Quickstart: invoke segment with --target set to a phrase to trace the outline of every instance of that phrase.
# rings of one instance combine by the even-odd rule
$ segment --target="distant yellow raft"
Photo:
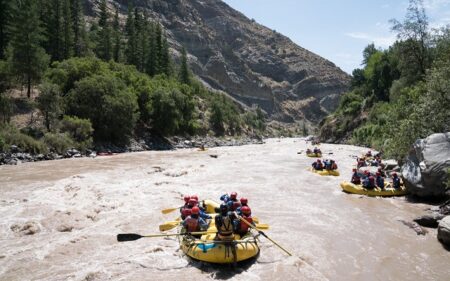
[[[322,154],[320,153],[307,153],[307,156],[313,158],[321,158],[322,156]]]
[[[203,149],[200,148],[196,150],[202,152],[208,151],[208,148],[204,148],[204,149]]]
[[[380,196],[384,197],[395,196],[403,196],[407,194],[407,192],[404,186],[403,187],[402,185],[400,189],[395,189],[391,187],[388,183],[385,183],[385,188],[383,189],[378,188],[372,189],[373,190],[363,188],[362,185],[356,185],[350,182],[345,181],[340,184],[344,192],[355,194],[370,196]]]
[[[325,176],[338,176],[340,175],[339,171],[335,170],[325,170],[327,169],[321,170],[316,170],[312,168],[311,167],[311,171],[320,175]]]

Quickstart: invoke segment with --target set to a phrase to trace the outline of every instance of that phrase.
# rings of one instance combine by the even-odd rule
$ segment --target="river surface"
[[[305,141],[298,139],[270,139],[263,145],[214,148],[204,152],[189,150],[124,154],[106,157],[61,160],[0,167],[0,280],[210,280],[417,280],[450,280],[450,253],[443,248],[436,238],[436,230],[430,229],[428,235],[420,236],[402,223],[423,214],[428,205],[408,202],[406,198],[372,198],[342,193],[338,183],[349,178],[354,161],[351,155],[360,155],[366,149],[350,146],[325,144],[321,146],[323,153],[333,152],[341,173],[341,177],[323,177],[308,171],[313,159],[297,153],[307,148]],[[150,238],[124,243],[115,242],[116,234],[126,232],[145,234],[157,233],[160,222],[176,219],[177,213],[162,215],[161,209],[182,205],[182,194],[197,194],[202,198],[218,199],[223,193],[233,191],[248,198],[253,213],[261,222],[270,224],[269,236],[293,253],[294,257],[289,257],[261,236],[261,254],[256,260],[237,268],[214,266],[189,260],[179,249],[176,238]]]

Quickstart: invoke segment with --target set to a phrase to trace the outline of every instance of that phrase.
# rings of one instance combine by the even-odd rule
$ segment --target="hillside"
[[[165,0],[136,0],[134,5],[147,11],[149,17],[161,23],[165,27],[174,58],[178,57],[183,45],[189,53],[189,63],[194,73],[204,82],[215,89],[223,91],[248,106],[257,105],[264,109],[274,120],[289,122],[305,119],[315,124],[328,114],[336,109],[340,95],[348,90],[350,77],[331,62],[295,44],[288,38],[249,19],[220,0],[203,1]],[[123,18],[127,14],[128,0],[109,1],[111,9],[113,4],[119,4]],[[86,0],[86,11],[92,16],[98,9],[98,1]]]

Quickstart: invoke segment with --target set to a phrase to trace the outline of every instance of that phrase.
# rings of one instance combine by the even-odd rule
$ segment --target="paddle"
[[[217,233],[215,232],[191,232],[189,233],[185,233],[165,234],[159,234],[145,235],[141,235],[133,233],[119,234],[117,236],[117,241],[119,242],[134,241],[143,238],[147,238],[164,237],[175,236],[186,235],[190,234],[191,235],[201,235],[213,233]]]
[[[279,248],[282,250],[290,256],[292,256],[292,254],[285,249],[272,239],[266,235],[263,231],[259,230],[254,226],[246,220],[240,216],[236,213],[234,214],[242,221],[250,227],[255,230],[259,232],[258,233],[262,235],[269,240]]]
[[[180,209],[182,207],[178,207],[174,208],[164,209],[161,211],[163,214],[168,214],[172,212]]]

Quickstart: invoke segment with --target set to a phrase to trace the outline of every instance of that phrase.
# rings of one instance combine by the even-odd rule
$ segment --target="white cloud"
[[[386,48],[390,46],[394,43],[396,39],[394,35],[384,36],[375,36],[367,33],[361,32],[349,32],[351,33],[346,33],[345,35],[352,38],[367,41],[368,43],[372,43],[372,42],[378,47],[382,47]]]
[[[442,9],[450,5],[450,0],[424,0],[424,7],[429,10],[437,10]]]

